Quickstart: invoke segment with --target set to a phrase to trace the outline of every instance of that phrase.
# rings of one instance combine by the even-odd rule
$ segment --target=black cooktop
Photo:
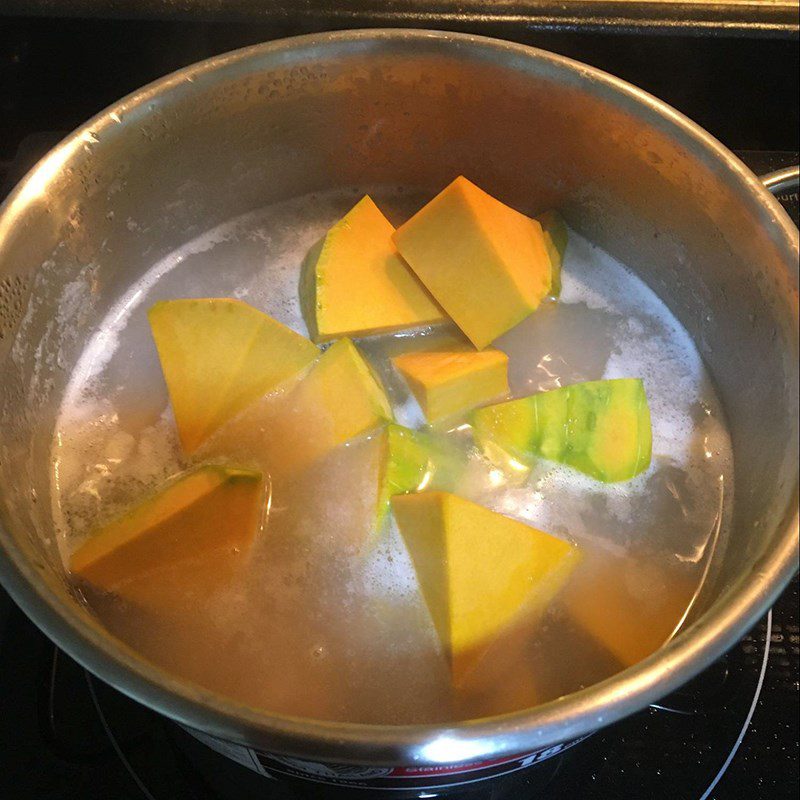
[[[798,585],[797,576],[772,610],[738,645],[686,687],[647,710],[607,728],[576,747],[530,770],[446,795],[454,798],[624,800],[664,798],[671,800],[783,800],[798,795],[798,674],[799,670]],[[135,703],[89,675],[41,634],[0,590],[0,800],[225,800],[368,797],[351,789],[332,793],[316,785],[291,785],[265,780],[197,743],[169,721]],[[0,197],[63,132],[141,83],[188,62],[249,42],[248,37],[268,38],[300,31],[285,23],[275,30],[243,34],[230,27],[191,27],[182,38],[177,29],[119,22],[104,30],[95,22],[14,21],[6,27],[0,12]],[[797,42],[731,40],[694,46],[680,39],[669,43],[557,32],[554,39],[524,26],[512,31],[510,38],[537,43],[599,65],[649,88],[706,125],[760,174],[797,161]],[[797,222],[797,193],[781,199]],[[734,105],[731,92],[749,101]],[[475,32],[497,33],[476,23]],[[673,59],[659,65],[656,56]]]

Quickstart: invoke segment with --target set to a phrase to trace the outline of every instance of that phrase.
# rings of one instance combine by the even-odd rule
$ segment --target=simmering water
[[[348,721],[396,723],[431,722],[501,713],[552,699],[603,679],[659,645],[679,627],[702,586],[711,556],[723,546],[732,502],[733,470],[730,442],[719,402],[692,341],[660,300],[623,265],[575,234],[567,251],[561,302],[545,306],[496,343],[508,353],[511,390],[515,397],[579,381],[618,377],[644,378],[653,420],[653,464],[648,472],[627,483],[606,486],[565,468],[542,462],[529,474],[507,475],[487,462],[473,446],[466,419],[450,420],[441,433],[451,439],[467,463],[457,493],[579,545],[586,556],[543,621],[517,625],[492,647],[462,690],[455,693],[407,553],[394,522],[367,548],[377,489],[379,442],[370,436],[343,446],[291,481],[281,473],[281,448],[256,445],[255,432],[283,409],[281,394],[263,399],[204,450],[253,462],[272,476],[269,521],[248,555],[230,553],[230,564],[197,562],[190,570],[164,569],[158,607],[85,591],[87,600],[109,629],[153,661],[191,681],[268,711]],[[181,454],[145,312],[157,300],[180,297],[237,296],[305,334],[297,300],[298,269],[305,251],[358,199],[358,191],[303,197],[261,210],[208,232],[156,264],[118,300],[81,356],[62,406],[53,445],[52,498],[64,559],[99,522],[130,506],[188,465]],[[404,384],[390,368],[389,356],[457,336],[454,329],[440,328],[361,340],[359,344],[384,381],[399,423],[419,427],[424,418]],[[372,194],[398,223],[419,206],[419,198],[384,189]],[[597,611],[587,624],[583,609]]]

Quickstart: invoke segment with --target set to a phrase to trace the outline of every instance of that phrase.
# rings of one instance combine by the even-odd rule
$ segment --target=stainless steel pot
[[[576,738],[640,709],[690,678],[724,652],[766,611],[798,565],[798,233],[770,193],[732,154],[688,119],[634,87],[575,61],[514,44],[449,33],[389,30],[316,35],[244,49],[186,68],[129,96],[76,131],[40,162],[3,205],[0,226],[0,577],[16,601],[43,630],[78,661],[122,691],[183,724],[221,739],[301,758],[371,765],[430,765],[488,759],[537,750]],[[83,342],[118,294],[151,264],[201,230],[261,206],[304,193],[346,185],[401,184],[435,191],[460,172],[521,209],[562,208],[573,226],[634,268],[669,305],[694,338],[723,397],[733,438],[736,475],[734,524],[728,549],[714,566],[715,580],[682,633],[646,661],[594,687],[527,711],[447,726],[374,726],[320,722],[261,714],[164,673],[108,634],[72,594],[54,550],[49,501],[49,446],[56,406]],[[134,231],[125,222],[131,215],[140,223]]]

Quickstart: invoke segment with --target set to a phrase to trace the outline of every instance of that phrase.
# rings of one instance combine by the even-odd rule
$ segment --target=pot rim
[[[686,682],[730,648],[763,616],[794,574],[798,559],[798,484],[795,472],[793,492],[769,548],[701,618],[644,661],[600,683],[532,709],[482,719],[440,724],[390,726],[322,721],[260,712],[168,674],[65,606],[35,568],[17,541],[0,525],[0,579],[11,595],[42,630],[80,664],[135,700],[183,724],[225,739],[307,758],[376,765],[396,764],[437,765],[502,757],[539,750],[581,736],[637,711]],[[35,166],[0,207],[0,254],[13,222],[32,200],[31,184],[42,189],[96,131],[113,134],[114,116],[145,109],[148,103],[209,75],[215,78],[236,75],[240,69],[281,65],[296,59],[352,54],[386,46],[419,45],[433,53],[459,53],[552,77],[597,92],[618,106],[679,139],[690,154],[726,177],[765,226],[771,226],[788,265],[798,259],[798,234],[790,218],[754,174],[710,134],[666,104],[625,81],[571,59],[527,46],[476,35],[412,29],[378,29],[304,35],[251,46],[193,64],[162,78],[123,98],[74,131]],[[798,311],[796,283],[791,308],[797,329]]]

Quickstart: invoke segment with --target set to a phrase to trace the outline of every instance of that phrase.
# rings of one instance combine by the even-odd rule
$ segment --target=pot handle
[[[800,184],[800,166],[794,165],[760,176],[760,179],[766,188],[775,195],[792,190],[797,191]]]

